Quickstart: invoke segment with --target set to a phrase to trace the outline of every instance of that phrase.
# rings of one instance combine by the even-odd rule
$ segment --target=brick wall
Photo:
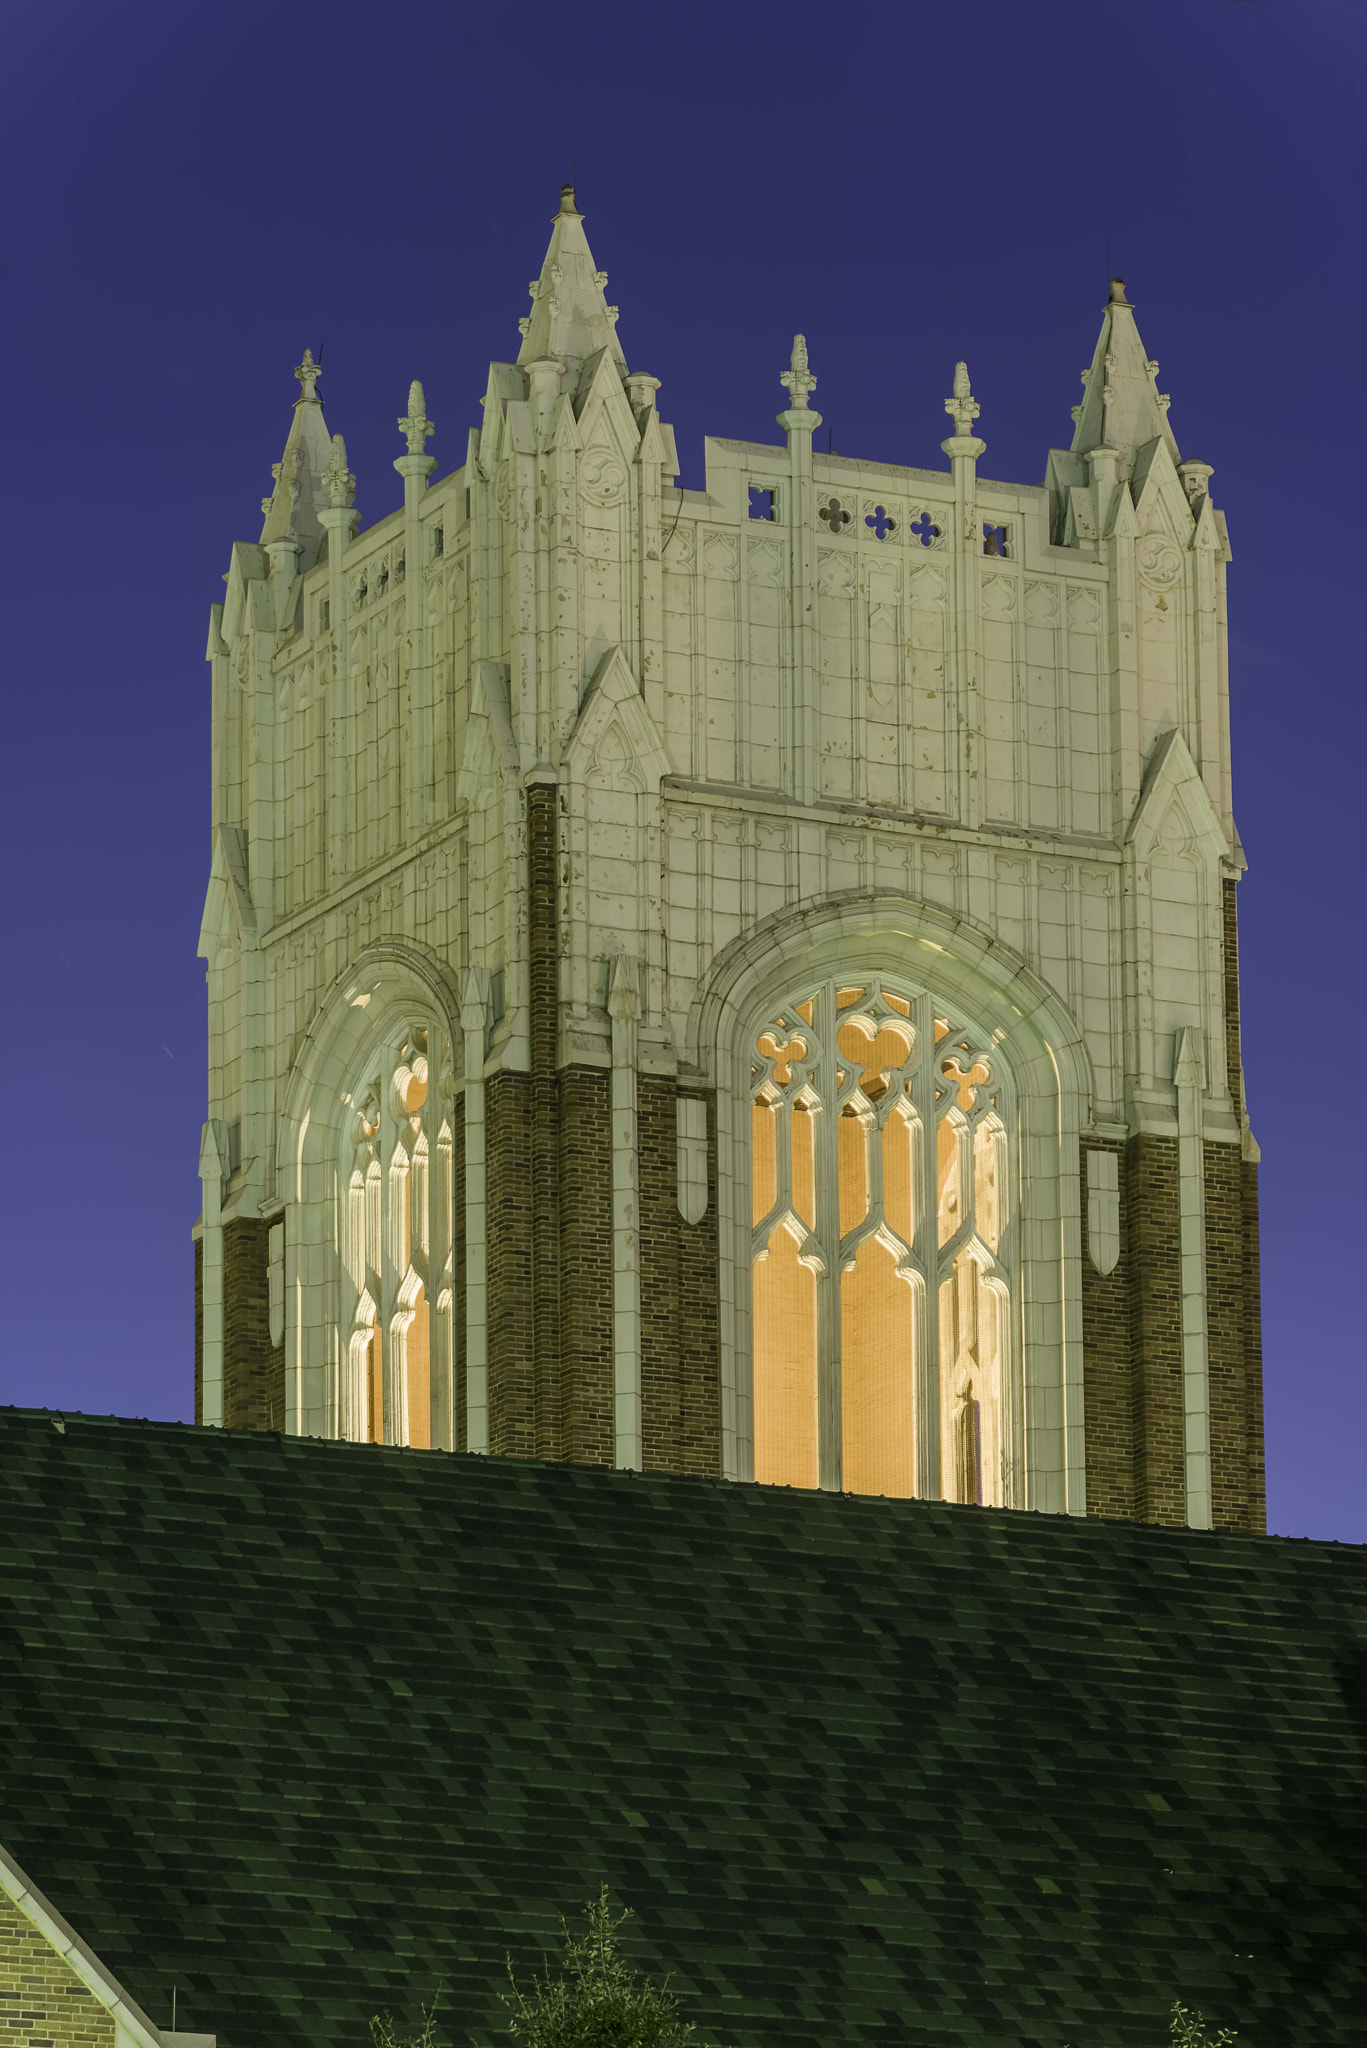
[[[1137,1520],[1180,1526],[1186,1522],[1178,1146],[1176,1138],[1140,1134],[1129,1141],[1123,1179],[1129,1219],[1129,1298],[1134,1357],[1131,1391],[1135,1454],[1134,1513]]]
[[[537,1456],[536,1382],[533,1337],[534,1297],[532,1175],[532,1093],[530,1075],[505,1070],[490,1076],[486,1086],[489,1415],[489,1450],[496,1454],[530,1457]]]
[[[677,1085],[673,1080],[642,1075],[638,1087],[641,1229],[643,1451],[646,1469],[720,1477],[720,1404],[715,1165],[715,1144],[709,1103],[709,1208],[698,1224],[687,1224],[678,1207]]]
[[[464,1098],[461,1094],[452,1106],[452,1124],[453,1348],[453,1443],[456,1451],[468,1449],[466,1349],[467,1308],[465,1207],[466,1203]]]
[[[1132,1271],[1128,1184],[1123,1141],[1087,1140],[1081,1154],[1081,1210],[1083,1233],[1082,1300],[1087,1513],[1113,1519],[1135,1518],[1135,1405],[1133,1395],[1133,1343],[1131,1327]],[[1099,1273],[1087,1252],[1088,1156],[1092,1150],[1113,1153],[1119,1161],[1120,1257],[1110,1274]]]
[[[559,1158],[559,1078],[557,1070],[559,1007],[557,808],[559,793],[556,785],[536,785],[527,790],[528,816],[531,1167],[530,1171],[534,1281],[530,1304],[535,1380],[535,1454],[544,1459],[564,1456],[563,1380],[561,1370],[561,1216]]]
[[[708,1209],[697,1225],[688,1225],[676,1211],[679,1240],[679,1369],[681,1386],[678,1470],[702,1476],[721,1476],[721,1415],[716,1104],[714,1095],[705,1096],[708,1114]]]
[[[563,1456],[576,1463],[612,1465],[615,1461],[615,1430],[613,1393],[610,1078],[606,1069],[571,1067],[561,1072],[559,1150],[561,1218],[560,1301],[562,1411],[564,1422]]]
[[[1245,1275],[1243,1233],[1242,1163],[1237,1145],[1206,1143],[1204,1149],[1205,1232],[1213,1525],[1220,1529],[1245,1529],[1251,1526],[1248,1482],[1245,1317]]]
[[[203,1425],[203,1241],[196,1239],[194,1243],[194,1419],[195,1425]]]
[[[283,1351],[270,1345],[267,1265],[269,1225],[257,1219],[237,1218],[223,1226],[224,1294],[223,1419],[224,1427],[282,1431],[285,1425]]]
[[[0,1893],[0,2031],[11,2048],[114,2048],[117,2027],[113,2016],[6,1894]]]
[[[1241,1183],[1243,1230],[1245,1376],[1244,1380],[1247,1514],[1246,1528],[1255,1533],[1266,1532],[1266,1500],[1260,1298],[1260,1259],[1257,1168],[1254,1162],[1241,1161]]]
[[[682,1385],[680,1369],[679,1232],[675,1226],[683,1223],[677,1207],[677,1088],[673,1080],[641,1075],[638,1084],[642,1413],[643,1459],[645,1470],[678,1471],[682,1430]]]

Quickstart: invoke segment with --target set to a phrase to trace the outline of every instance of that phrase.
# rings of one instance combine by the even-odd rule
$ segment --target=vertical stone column
[[[1181,1269],[1183,1396],[1186,1520],[1192,1528],[1212,1527],[1209,1363],[1208,1359],[1203,1122],[1206,1079],[1201,1032],[1190,1026],[1178,1035],[1174,1076],[1178,1102],[1179,1221]]]
[[[812,469],[812,435],[821,423],[821,415],[809,407],[809,395],[818,381],[809,369],[805,337],[794,336],[790,369],[779,378],[790,392],[791,406],[775,417],[787,434],[791,473],[789,523],[791,541],[792,667],[792,788],[798,802],[815,802],[820,790],[819,657],[815,609],[814,491]]]
[[[344,438],[339,434],[332,437],[332,463],[324,478],[332,504],[319,510],[318,517],[327,535],[329,627],[333,652],[333,673],[329,696],[330,726],[328,865],[330,880],[335,884],[351,869],[355,759],[350,682],[350,647],[347,617],[344,555],[358,516],[354,508],[355,476],[348,470]]]
[[[958,815],[962,824],[977,827],[982,809],[979,767],[979,582],[983,540],[976,507],[976,460],[985,450],[985,443],[969,431],[981,408],[972,396],[966,364],[959,362],[955,368],[953,396],[945,402],[945,410],[955,422],[956,432],[940,444],[951,460],[955,497],[955,544],[951,559],[952,592],[948,623],[948,687],[951,675],[959,733]]]
[[[201,1388],[199,1421],[205,1426],[223,1426],[223,1399],[224,1325],[222,1193],[226,1169],[227,1143],[225,1127],[214,1119],[203,1124],[199,1171],[203,1189],[203,1218],[201,1248]]]
[[[537,1457],[551,1458],[564,1456],[563,1389],[561,1367],[561,1204],[559,1165],[560,1094],[558,1068],[559,978],[558,784],[551,769],[542,769],[527,790],[528,940],[528,992],[531,1131],[530,1138],[530,1177],[531,1235],[534,1284],[530,1309],[532,1327],[534,1443]]]
[[[639,1008],[638,962],[620,953],[612,962],[608,999],[612,1038],[611,1097],[611,1143],[613,1278],[614,1442],[616,1466],[642,1470],[641,1334],[636,1045]]]
[[[460,1012],[464,1046],[464,1108],[463,1121],[465,1293],[465,1449],[485,1453],[489,1447],[488,1338],[488,1258],[485,1053],[489,988],[486,970],[472,966],[464,974]]]
[[[397,422],[407,439],[407,453],[393,464],[404,481],[405,543],[405,598],[409,713],[406,764],[407,820],[410,837],[418,838],[432,821],[433,715],[430,665],[427,658],[426,589],[420,508],[436,458],[425,454],[425,443],[435,426],[426,416],[423,385],[415,379],[410,386],[408,414]]]
[[[1107,648],[1110,685],[1108,750],[1112,760],[1113,809],[1109,829],[1116,838],[1123,837],[1138,801],[1143,778],[1143,752],[1139,714],[1138,636],[1134,544],[1137,528],[1129,487],[1117,485],[1117,450],[1101,445],[1087,452],[1097,533],[1101,535],[1100,552],[1110,571]]]

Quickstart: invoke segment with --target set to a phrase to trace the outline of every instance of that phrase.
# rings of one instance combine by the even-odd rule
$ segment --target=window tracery
[[[755,1478],[765,1482],[904,1496],[922,1492],[982,1504],[1004,1499],[1002,1413],[1010,1335],[1014,1238],[1008,1193],[1009,1076],[1000,1055],[966,1021],[938,1008],[928,992],[873,976],[801,988],[765,1020],[751,1042],[752,1383]]]
[[[453,1251],[451,1200],[452,1134],[444,1100],[450,1085],[437,1087],[430,1068],[428,1025],[412,1021],[373,1043],[349,1098],[341,1243],[345,1295],[339,1327],[339,1429],[347,1439],[428,1447],[443,1434],[438,1418],[448,1413],[452,1361]]]

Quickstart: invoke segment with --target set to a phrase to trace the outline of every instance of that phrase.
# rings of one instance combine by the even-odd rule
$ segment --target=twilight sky
[[[234,540],[253,540],[291,415],[302,348],[325,349],[325,416],[346,438],[364,526],[400,503],[395,419],[422,376],[442,474],[460,462],[492,357],[510,361],[570,161],[630,364],[659,376],[688,486],[701,486],[703,433],[774,440],[791,333],[805,331],[835,447],[855,456],[938,467],[953,362],[969,360],[990,477],[1039,481],[1050,444],[1066,446],[1111,267],[1126,278],[1183,454],[1209,460],[1230,527],[1235,804],[1250,871],[1240,890],[1245,1062],[1261,1167],[1270,1527],[1286,1533],[1367,1542],[1367,1379],[1362,1295],[1367,1214],[1351,1027],[1367,996],[1359,832],[1363,813],[1364,273],[1361,251],[1367,15],[1362,0],[982,0],[970,5],[694,2],[688,8],[414,0],[299,8],[256,0],[8,0],[0,93],[5,424],[0,506],[8,613],[0,660],[9,778],[0,824],[7,986],[2,1028],[16,1124],[0,1201],[0,1402],[185,1418],[192,1405],[192,1249],[205,1060],[204,977],[194,953],[209,858],[207,618]]]

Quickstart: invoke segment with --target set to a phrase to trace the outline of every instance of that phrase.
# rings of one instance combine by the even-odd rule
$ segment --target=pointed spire
[[[576,203],[573,185],[562,187],[561,202],[540,276],[529,288],[533,302],[532,314],[519,324],[524,338],[517,359],[520,367],[542,357],[554,357],[565,363],[570,372],[564,388],[574,391],[583,362],[606,348],[623,376],[628,367],[615,332],[617,308],[607,305],[604,294],[608,274],[596,269]]]
[[[399,429],[406,434],[408,454],[413,455],[425,455],[425,440],[435,431],[435,423],[426,418],[424,393],[422,383],[415,379],[410,386],[407,416],[398,420]]]
[[[264,521],[259,543],[293,538],[303,544],[300,567],[311,567],[322,538],[317,511],[330,502],[324,477],[331,464],[333,453],[316,387],[322,369],[307,348],[294,374],[301,388],[281,461],[272,466],[273,492],[261,501]]]
[[[1139,336],[1123,279],[1113,278],[1110,283],[1109,296],[1090,371],[1083,372],[1084,400],[1074,411],[1076,426],[1071,452],[1083,454],[1100,447],[1116,449],[1119,459],[1120,475],[1128,476],[1136,451],[1162,437],[1175,464],[1181,457],[1167,419],[1168,399],[1155,388],[1160,365],[1147,357]]]
[[[803,334],[793,336],[790,369],[780,375],[780,383],[789,391],[791,409],[806,410],[809,406],[809,395],[816,387],[818,379],[810,372],[807,346]]]

